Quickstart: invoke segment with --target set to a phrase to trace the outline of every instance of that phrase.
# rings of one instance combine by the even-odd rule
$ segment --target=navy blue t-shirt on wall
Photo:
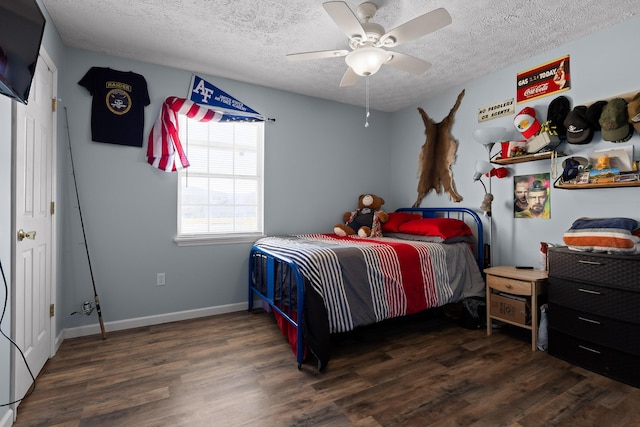
[[[110,68],[92,67],[77,84],[86,88],[93,97],[91,111],[91,129],[93,141],[139,147],[143,146],[144,116],[144,107],[150,104],[146,81],[143,76],[130,71],[126,72],[115,70]]]

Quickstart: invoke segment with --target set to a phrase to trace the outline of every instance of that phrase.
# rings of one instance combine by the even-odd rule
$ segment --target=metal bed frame
[[[304,333],[303,322],[305,294],[304,278],[297,266],[292,260],[254,245],[250,251],[249,264],[248,311],[253,310],[255,295],[268,304],[269,308],[281,315],[283,319],[296,329],[296,361],[300,370],[304,359]],[[484,241],[482,220],[476,212],[468,208],[446,207],[444,208],[399,208],[395,212],[419,213],[425,218],[448,217],[462,220],[468,224],[475,225],[476,236],[475,257],[481,272],[484,264]],[[288,266],[288,272],[283,268],[277,268],[279,264],[284,264]],[[259,288],[257,284],[265,284]],[[291,291],[295,286],[296,292]],[[295,293],[295,301],[292,299]]]

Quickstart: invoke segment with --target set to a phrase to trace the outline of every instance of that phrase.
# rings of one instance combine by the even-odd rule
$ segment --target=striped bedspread
[[[481,296],[484,292],[484,282],[469,246],[463,243],[453,244],[430,243],[389,238],[367,239],[337,236],[332,234],[311,234],[282,237],[268,237],[258,240],[254,245],[294,260],[302,274],[307,278],[313,290],[322,297],[328,316],[330,333],[345,332],[355,328],[395,317],[403,316],[473,296]]]

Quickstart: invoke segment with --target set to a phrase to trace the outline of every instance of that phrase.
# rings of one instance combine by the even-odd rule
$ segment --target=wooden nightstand
[[[534,269],[518,269],[513,266],[498,266],[485,269],[486,279],[487,335],[492,335],[492,318],[497,320],[520,327],[531,330],[532,351],[536,351],[537,347],[538,319],[538,296],[546,293],[548,272]],[[528,303],[530,310],[530,325],[527,321],[525,307]],[[515,299],[498,295],[498,291],[515,297]]]

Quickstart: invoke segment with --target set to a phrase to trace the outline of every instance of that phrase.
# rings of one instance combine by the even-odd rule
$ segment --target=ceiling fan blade
[[[323,3],[323,7],[325,10],[336,24],[347,36],[350,39],[357,37],[366,41],[366,33],[357,17],[344,1],[332,1]]]
[[[337,50],[317,51],[288,54],[285,56],[290,60],[296,61],[301,60],[305,60],[318,59],[339,57],[343,57],[347,55],[350,51],[342,49],[344,50]]]
[[[344,87],[351,86],[358,82],[358,81],[360,77],[359,75],[355,73],[351,67],[349,67],[344,74],[340,83],[340,87]]]
[[[396,46],[411,41],[449,25],[452,21],[450,14],[444,8],[440,8],[422,15],[407,22],[393,29],[382,36],[380,40],[381,45],[388,47]]]
[[[385,63],[388,65],[401,70],[414,74],[419,75],[424,73],[430,68],[432,64],[428,62],[418,58],[408,55],[396,52],[392,52],[393,56],[391,60]]]

